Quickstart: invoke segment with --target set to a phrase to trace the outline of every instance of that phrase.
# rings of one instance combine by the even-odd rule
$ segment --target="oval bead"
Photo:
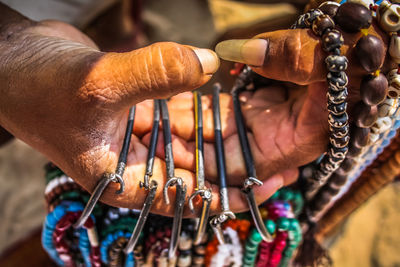
[[[362,153],[363,149],[364,148],[353,146],[355,145],[350,145],[349,148],[347,155],[347,157],[352,158],[354,158],[358,156]]]
[[[344,44],[344,40],[343,36],[340,31],[339,31],[335,29],[331,29],[333,30],[324,33],[322,37],[322,47],[324,51],[329,52],[333,51],[334,49],[338,49]]]
[[[358,147],[363,147],[367,145],[368,143],[370,131],[370,128],[364,128],[358,127],[354,125],[351,129],[351,139],[350,139],[352,144]]]
[[[385,55],[385,50],[384,45],[381,39],[373,35],[368,35],[364,36],[359,39],[356,45],[356,53],[359,61],[362,67],[368,72],[373,72],[379,69],[382,65],[384,61]]]
[[[354,3],[343,3],[339,8],[335,17],[335,19],[339,25],[344,31],[349,32],[357,32],[362,29],[367,28],[371,25],[372,21],[372,17],[371,12],[369,9],[362,5]]]
[[[388,82],[386,78],[383,74],[379,74],[378,76],[368,75],[363,78],[361,82],[360,88],[360,92],[361,98],[367,105],[376,105],[384,101],[386,97],[388,90]]]
[[[347,176],[345,175],[340,175],[335,172],[331,177],[329,180],[329,184],[330,183],[340,186],[345,184],[347,180]]]
[[[328,72],[327,76],[327,80],[331,90],[338,91],[345,90],[348,83],[348,78],[345,72],[341,71],[339,72]]]
[[[325,58],[325,61],[328,71],[333,72],[338,72],[346,70],[348,65],[348,61],[346,57],[342,55],[330,55]]]
[[[352,113],[354,118],[355,124],[359,127],[363,128],[367,128],[371,127],[376,120],[378,116],[377,106],[370,106],[361,101],[359,101],[353,108]]]
[[[312,27],[312,31],[318,36],[322,36],[325,32],[326,30],[331,29],[335,27],[335,23],[334,22],[329,15],[324,15],[317,16],[313,22]]]
[[[378,22],[381,28],[387,32],[396,32],[400,30],[400,5],[396,4],[391,4],[390,2],[386,1],[382,1],[382,3],[380,4],[376,13]]]

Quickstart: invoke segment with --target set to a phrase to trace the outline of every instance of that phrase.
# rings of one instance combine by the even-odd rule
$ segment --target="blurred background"
[[[84,31],[105,51],[126,51],[159,41],[172,41],[212,49],[219,40],[231,38],[249,38],[262,32],[288,28],[302,11],[307,3],[302,0],[277,1],[183,0],[40,0],[33,1],[22,0],[0,0],[34,20],[51,19],[58,19],[72,24]],[[29,257],[45,256],[39,245],[40,239],[39,235],[42,222],[46,213],[43,196],[45,183],[43,166],[48,161],[40,154],[18,140],[5,140],[0,139],[0,143],[4,142],[0,149],[0,228],[0,266],[28,266]],[[334,266],[392,267],[400,266],[400,226],[400,183],[393,183],[382,190],[354,213],[325,242],[334,261]],[[230,63],[222,62],[221,68],[212,80],[221,82],[227,90],[233,79],[229,74],[229,70],[234,66]],[[15,248],[26,248],[23,257],[15,255]]]

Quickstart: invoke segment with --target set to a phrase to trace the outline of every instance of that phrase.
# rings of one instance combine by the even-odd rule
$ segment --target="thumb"
[[[244,63],[250,65],[254,71],[265,77],[277,80],[287,81],[303,85],[326,80],[327,70],[325,64],[325,58],[329,54],[322,50],[321,39],[312,33],[311,29],[292,29],[290,30],[282,30],[260,34],[253,39],[237,40],[229,40],[221,42],[216,46],[216,51],[219,56],[224,59]],[[343,33],[345,42],[341,49],[343,54],[347,56],[350,62],[349,67],[353,76],[358,76],[366,73],[359,64],[351,64],[358,61],[352,52],[354,45],[362,35]],[[379,35],[372,26],[367,31],[378,37]]]
[[[98,98],[105,99],[107,103],[120,108],[125,108],[149,98],[166,98],[179,93],[192,90],[202,85],[208,81],[219,66],[219,60],[216,54],[210,50],[186,46],[170,42],[154,43],[149,46],[126,53],[106,53],[94,63],[84,82],[87,86],[86,90],[91,92]]]

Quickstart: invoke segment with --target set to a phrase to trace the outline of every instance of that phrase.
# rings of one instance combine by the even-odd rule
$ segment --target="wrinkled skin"
[[[179,93],[192,90],[207,82],[211,75],[202,73],[201,67],[191,48],[173,43],[160,43],[128,53],[119,54],[98,52],[94,43],[73,27],[53,20],[40,23],[29,23],[6,38],[2,38],[0,45],[0,93],[0,125],[45,155],[90,192],[104,172],[112,172],[115,168],[126,125],[127,112],[130,106],[137,104],[137,111],[128,162],[124,177],[126,189],[122,195],[114,195],[119,185],[111,184],[101,200],[110,205],[134,208],[141,208],[147,192],[139,187],[139,182],[143,178],[152,124],[152,101],[146,99],[170,97]],[[259,179],[264,181],[263,185],[255,188],[257,201],[263,202],[280,187],[297,179],[297,167],[313,160],[326,149],[328,130],[326,105],[325,60],[326,54],[320,49],[320,39],[314,36],[310,30],[286,30],[262,34],[256,37],[269,39],[270,48],[263,67],[253,68],[256,72],[269,78],[300,84],[287,86],[272,86],[252,93],[248,92],[241,95],[242,106]],[[172,98],[169,104],[173,142],[176,176],[182,177],[188,187],[188,196],[194,192],[194,119],[191,93],[183,93]],[[231,97],[224,94],[221,98],[222,123],[228,174],[231,209],[235,212],[246,210],[247,206],[239,187],[246,176],[234,119]],[[212,211],[216,213],[219,209],[218,183],[214,151],[211,100],[210,96],[203,96],[206,180],[213,193]],[[162,195],[162,188],[166,182],[162,135],[160,133],[153,177],[159,184],[152,212],[172,216],[174,207],[165,205]],[[350,104],[358,100],[358,87],[360,78],[365,72],[358,66],[352,47],[361,35],[345,35],[346,46],[342,48],[350,60]],[[388,42],[387,37],[376,27],[371,27],[369,32]],[[170,188],[170,197],[173,204],[174,194]],[[187,208],[184,214],[191,215]]]

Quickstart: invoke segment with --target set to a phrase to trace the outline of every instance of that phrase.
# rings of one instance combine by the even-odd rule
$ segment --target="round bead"
[[[348,150],[348,148],[346,147],[342,148],[334,147],[330,147],[328,151],[329,156],[333,158],[339,158],[344,159]]]
[[[324,15],[326,14],[322,15],[321,15],[315,18],[312,24],[312,29],[314,33],[318,36],[322,36],[326,30],[331,29],[335,27],[335,23],[334,22],[329,15]]]
[[[290,221],[289,219],[284,217],[279,217],[277,221],[278,229],[284,231],[288,230],[290,225]]]
[[[348,136],[349,131],[349,127],[347,124],[346,126],[337,128],[330,126],[330,129],[331,135],[337,138],[341,138],[346,136],[347,134]]]
[[[266,220],[265,224],[267,231],[271,234],[273,234],[274,233],[276,229],[276,225],[274,221],[270,220]]]
[[[333,72],[340,72],[346,70],[348,65],[348,61],[346,57],[341,55],[330,55],[326,57],[325,61],[328,71]]]
[[[342,102],[344,103],[334,105],[336,104],[330,103],[328,104],[328,108],[329,112],[331,112],[336,115],[340,115],[346,112],[347,107],[347,103],[346,102]]]
[[[334,91],[340,91],[345,90],[348,83],[348,78],[345,72],[341,71],[339,72],[328,72],[327,76],[327,80],[329,84],[330,89]]]
[[[307,27],[309,27],[311,26],[313,22],[318,16],[323,15],[322,11],[321,11],[317,9],[311,9],[305,14],[304,15],[304,22]]]
[[[364,102],[365,104],[370,105],[376,105],[384,101],[386,97],[388,89],[388,82],[386,78],[383,74],[379,74],[378,76],[368,75],[363,78],[360,87],[360,92],[361,98]]]
[[[377,70],[382,66],[385,56],[385,50],[384,45],[381,39],[373,35],[368,34],[368,35],[361,37],[358,41],[356,45],[356,53],[359,61],[362,67],[368,72],[373,72]]]
[[[320,10],[325,14],[330,16],[332,18],[336,15],[337,11],[340,6],[340,4],[336,2],[330,1],[325,1],[327,2],[323,2],[318,8]]]
[[[362,5],[354,3],[343,3],[339,8],[335,17],[335,19],[339,25],[342,29],[348,32],[357,32],[362,29],[369,28],[372,22],[372,17],[371,12],[369,9]]]
[[[251,234],[251,239],[253,240],[257,243],[261,242],[262,241],[262,237],[258,231],[254,229]]]
[[[330,113],[329,115],[328,113],[328,121],[331,126],[336,128],[341,127],[342,127],[348,124],[348,117],[347,113],[344,113],[340,115],[335,115]]]
[[[332,31],[328,31],[323,34],[322,39],[322,47],[324,51],[329,52],[330,52],[336,49],[340,49],[340,48],[344,43],[343,34],[342,36],[341,32],[335,29],[330,30]]]
[[[346,137],[338,138],[330,137],[330,142],[333,146],[341,148],[347,146],[349,142],[350,138],[349,136],[344,136]]]
[[[397,4],[391,4],[390,2],[386,1],[382,1],[376,13],[378,22],[381,28],[387,32],[396,32],[400,30],[400,6]]]
[[[362,128],[355,126],[353,126],[351,130],[351,143],[358,147],[363,147],[367,145],[368,143],[370,131],[370,128]]]
[[[400,97],[400,74],[396,73],[399,71],[397,69],[393,69],[395,70],[390,71],[388,75],[388,82],[389,86],[388,89],[388,97],[390,98],[394,98],[396,99]]]
[[[363,128],[367,128],[371,127],[376,120],[378,115],[377,107],[375,106],[369,106],[364,103],[365,102],[359,101],[354,107],[352,113],[355,119],[354,120],[357,126]]]

